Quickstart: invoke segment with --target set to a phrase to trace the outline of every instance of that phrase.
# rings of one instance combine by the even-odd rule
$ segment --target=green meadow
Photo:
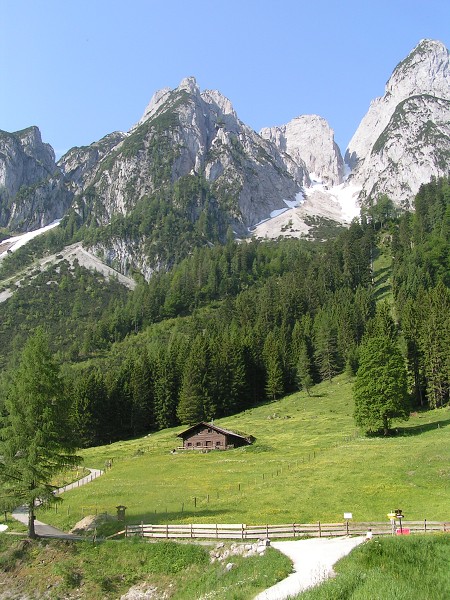
[[[295,597],[301,600],[328,600],[332,599],[355,600],[448,600],[450,588],[450,536],[441,534],[432,536],[417,535],[409,537],[391,537],[375,538],[369,543],[360,545],[336,564],[334,568],[338,576],[332,579]]]
[[[41,511],[37,518],[68,530],[85,515],[105,512],[116,515],[116,506],[124,504],[128,523],[233,523],[262,524],[322,522],[342,522],[344,512],[352,512],[354,521],[385,520],[392,509],[402,508],[406,520],[449,520],[450,498],[450,407],[412,414],[409,421],[395,423],[396,433],[389,437],[365,437],[356,429],[353,421],[352,380],[344,374],[331,381],[314,386],[311,397],[302,392],[215,422],[220,426],[256,437],[254,445],[224,452],[214,451],[208,453],[170,452],[180,444],[177,435],[184,427],[165,430],[142,438],[89,449],[82,452],[85,467],[104,468],[106,461],[112,461],[112,468],[91,483],[64,494],[62,503],[56,508]]]

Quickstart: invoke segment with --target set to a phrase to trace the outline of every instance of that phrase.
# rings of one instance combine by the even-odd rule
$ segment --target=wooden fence
[[[136,536],[156,538],[182,538],[231,539],[248,540],[265,538],[274,539],[305,537],[327,537],[351,535],[365,535],[370,528],[373,535],[382,535],[400,533],[400,529],[405,533],[450,532],[450,522],[424,521],[403,521],[401,529],[399,523],[381,522],[375,522],[355,523],[350,521],[343,523],[324,523],[272,525],[218,524],[178,524],[154,525],[150,524],[128,525],[119,533],[128,536]]]

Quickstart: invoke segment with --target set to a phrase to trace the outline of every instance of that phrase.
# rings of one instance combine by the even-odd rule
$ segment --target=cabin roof
[[[205,422],[202,421],[190,427],[177,435],[177,437],[185,437],[192,431],[198,427],[203,426],[212,429],[217,432],[226,435],[231,435],[242,439],[248,441],[248,437],[236,433],[232,431],[221,428],[211,423]]]

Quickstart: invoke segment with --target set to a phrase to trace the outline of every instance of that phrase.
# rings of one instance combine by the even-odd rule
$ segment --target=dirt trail
[[[334,574],[333,565],[341,558],[346,555],[366,539],[362,536],[357,537],[317,538],[297,541],[273,542],[271,546],[288,556],[294,563],[294,572],[285,579],[257,595],[254,600],[285,600],[325,580]]]

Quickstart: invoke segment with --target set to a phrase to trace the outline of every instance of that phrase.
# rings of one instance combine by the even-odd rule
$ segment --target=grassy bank
[[[67,529],[87,514],[106,511],[114,515],[118,504],[126,505],[128,523],[198,522],[239,523],[340,522],[344,512],[352,512],[355,521],[386,520],[388,511],[401,507],[407,520],[444,520],[449,518],[450,494],[450,408],[413,414],[407,423],[399,423],[396,435],[386,438],[368,438],[360,435],[353,424],[352,381],[343,375],[331,382],[316,386],[311,397],[300,393],[216,422],[220,426],[254,435],[257,441],[251,446],[226,452],[213,452],[206,454],[169,452],[180,443],[176,436],[183,428],[162,431],[140,439],[90,449],[83,452],[86,466],[104,468],[106,461],[112,460],[112,468],[103,476],[86,486],[64,494],[64,502],[59,507],[39,514],[39,519]]]
[[[450,534],[428,537],[422,536],[375,539],[357,548],[348,556],[337,563],[335,569],[338,574],[336,578],[328,581],[320,586],[297,596],[298,600],[328,600],[332,599],[347,600],[382,600],[446,600],[450,595]]]
[[[153,589],[151,597],[166,598],[173,600],[188,600],[204,598],[246,600],[252,598],[260,591],[288,575],[291,569],[291,561],[271,548],[267,549],[265,555],[245,558],[241,556],[231,556],[226,561],[210,563],[209,548],[172,542],[146,543],[138,539],[98,544],[79,542],[17,540],[3,534],[0,538],[0,567],[2,587],[0,594],[5,591],[18,594],[22,597],[44,597],[48,599],[73,598],[92,600],[117,599],[134,585],[142,585],[141,591]],[[233,566],[229,571],[226,567],[229,561]],[[213,596],[209,595],[214,590]]]

